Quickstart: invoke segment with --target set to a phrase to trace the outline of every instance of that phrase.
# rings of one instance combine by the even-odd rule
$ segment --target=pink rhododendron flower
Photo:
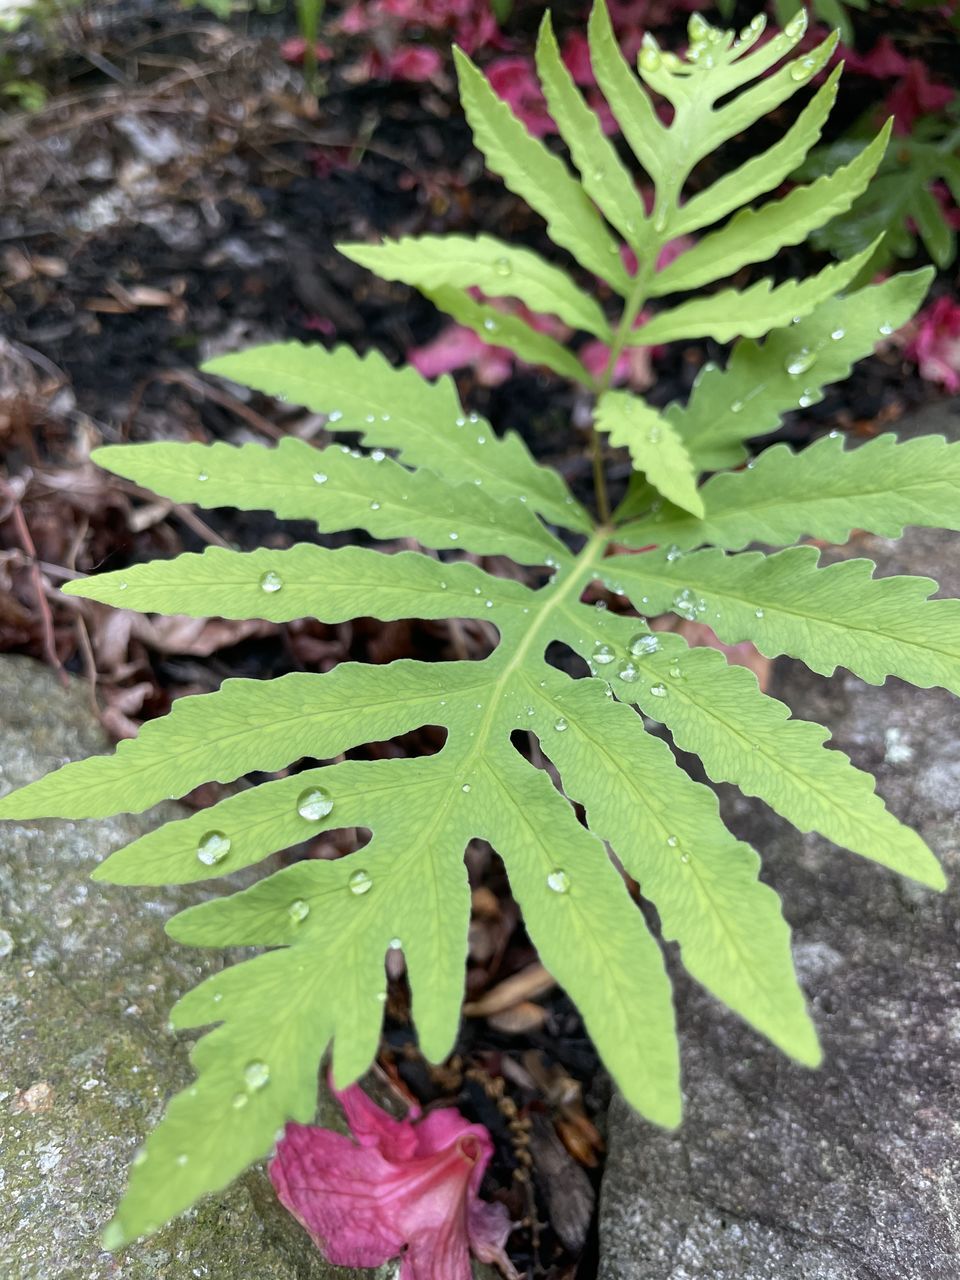
[[[899,77],[907,73],[910,63],[908,58],[897,50],[888,36],[882,36],[867,54],[862,54],[851,48],[840,45],[834,56],[834,60],[843,60],[847,70],[876,79],[885,79]]]
[[[921,375],[926,379],[940,384],[951,393],[960,392],[960,304],[945,296],[922,310],[911,324],[912,334],[906,345],[906,354],[917,361]]]
[[[519,55],[500,56],[485,69],[491,85],[500,98],[506,102],[514,113],[534,136],[541,137],[557,130],[548,112],[531,60],[527,57]]]
[[[403,80],[415,83],[430,82],[441,87],[445,80],[443,72],[443,58],[437,50],[430,46],[400,45],[387,58],[385,70],[387,77],[392,80]]]
[[[457,324],[449,324],[430,342],[407,352],[408,361],[426,378],[433,379],[458,369],[471,368],[480,384],[491,387],[499,385],[511,375],[513,368],[513,354],[504,348],[488,345],[472,330]]]
[[[299,65],[303,63],[306,50],[306,41],[301,37],[292,37],[283,41],[280,46],[281,57],[288,63]],[[322,41],[316,41],[314,48],[315,56],[318,61],[329,61],[333,55],[332,49]]]
[[[503,1249],[512,1227],[505,1207],[480,1200],[479,1188],[494,1147],[486,1127],[468,1122],[453,1109],[436,1110],[420,1120],[420,1108],[413,1106],[403,1120],[394,1120],[354,1085],[339,1095],[354,1139],[320,1127],[288,1123],[268,1172],[280,1200],[304,1227],[328,1262],[343,1266],[372,1267],[402,1255],[400,1280],[471,1280],[470,1252],[481,1261],[495,1263],[510,1280],[520,1280]]]
[[[901,135],[909,135],[918,116],[938,113],[952,102],[955,95],[954,88],[932,82],[927,67],[918,59],[911,59],[906,73],[886,99],[884,112],[895,116],[894,131]]]

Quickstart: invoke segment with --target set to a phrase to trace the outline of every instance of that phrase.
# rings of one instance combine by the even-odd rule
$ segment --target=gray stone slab
[[[955,1280],[960,1274],[960,803],[960,704],[941,690],[917,690],[893,679],[876,689],[841,671],[828,682],[795,663],[780,665],[774,689],[800,716],[832,726],[835,743],[878,777],[879,789],[896,814],[918,828],[943,860],[953,887],[938,896],[813,836],[801,836],[765,808],[724,788],[722,803],[731,826],[763,853],[766,878],[780,893],[795,934],[796,962],[825,1045],[826,1063],[818,1073],[797,1068],[683,978],[679,983],[686,1111],[682,1129],[668,1135],[641,1121],[618,1097],[609,1118],[610,1154],[601,1194],[601,1280]],[[836,555],[875,558],[879,572],[938,576],[947,595],[960,596],[960,535],[912,529],[899,544],[861,535]],[[915,433],[943,432],[960,439],[960,418],[954,405],[921,416]]]
[[[88,874],[104,855],[178,810],[167,805],[145,817],[124,817],[101,823],[0,823],[0,1277],[4,1280],[187,1280],[323,1280],[375,1275],[326,1266],[298,1225],[277,1205],[263,1170],[253,1170],[224,1194],[209,1199],[175,1223],[114,1258],[99,1248],[98,1234],[119,1198],[131,1154],[161,1113],[166,1099],[190,1076],[185,1047],[164,1029],[174,999],[221,963],[220,958],[180,947],[165,937],[162,924],[171,913],[196,901],[203,891],[192,888],[129,890],[90,883]],[[0,657],[0,792],[4,793],[67,760],[103,751],[108,746],[90,710],[85,687],[74,681],[65,691],[51,671],[25,658]]]

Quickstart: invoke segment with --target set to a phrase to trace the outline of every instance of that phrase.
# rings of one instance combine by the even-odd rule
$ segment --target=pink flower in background
[[[885,79],[902,76],[908,72],[910,60],[896,49],[889,37],[883,35],[867,54],[861,54],[851,48],[840,44],[834,56],[834,60],[844,62],[847,70],[859,74],[878,79]]]
[[[513,354],[504,348],[488,345],[472,330],[457,324],[449,324],[431,342],[406,352],[410,363],[426,378],[433,379],[458,369],[471,368],[480,384],[491,387],[499,385],[511,376],[513,368]]]
[[[912,332],[905,349],[908,357],[916,360],[922,377],[942,385],[950,393],[960,392],[960,305],[945,295],[920,312],[911,325]]]
[[[443,71],[444,61],[439,51],[430,46],[422,45],[400,45],[387,57],[385,69],[387,78],[394,80],[403,80],[415,83],[430,82],[442,87],[446,78]]]
[[[886,112],[895,116],[894,130],[901,135],[909,135],[918,116],[937,113],[942,110],[952,102],[955,95],[954,88],[932,82],[927,67],[918,59],[911,59],[906,73],[887,98],[885,104]]]
[[[519,55],[508,55],[498,58],[487,66],[486,73],[492,87],[499,97],[505,101],[514,113],[534,136],[541,137],[557,130],[549,114],[530,58]]]
[[[412,1107],[403,1120],[394,1120],[354,1085],[338,1095],[354,1139],[320,1127],[288,1124],[268,1171],[280,1201],[304,1226],[327,1261],[341,1266],[372,1267],[402,1255],[400,1280],[471,1280],[470,1254],[497,1265],[509,1280],[520,1280],[503,1249],[512,1227],[505,1207],[480,1200],[479,1187],[494,1148],[486,1127],[469,1123],[453,1109],[436,1110],[421,1120],[419,1107]]]

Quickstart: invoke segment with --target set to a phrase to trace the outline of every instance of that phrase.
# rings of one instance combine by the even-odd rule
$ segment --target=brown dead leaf
[[[502,1012],[530,998],[545,994],[555,986],[555,980],[541,964],[533,964],[504,980],[479,998],[464,1005],[464,1014],[469,1017],[483,1017]]]

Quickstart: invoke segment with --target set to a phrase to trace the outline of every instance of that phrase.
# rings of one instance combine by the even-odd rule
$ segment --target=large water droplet
[[[371,451],[370,457],[373,462],[378,463],[382,462],[386,457],[385,451],[381,449],[375,449]],[[388,415],[383,415],[383,420],[388,420]]]
[[[197,845],[197,859],[206,866],[214,866],[221,862],[229,853],[231,846],[231,841],[223,832],[214,830],[204,834]]]
[[[555,731],[562,732],[568,728],[568,721],[562,716],[555,721],[554,726]]]
[[[472,789],[470,783],[464,783],[461,787],[461,791],[465,794],[469,794]]]
[[[831,340],[838,341],[845,337],[845,328],[839,327],[830,333]]]
[[[666,839],[666,844],[672,848],[676,848],[679,844],[679,838],[675,835],[669,835]]]
[[[327,475],[320,472],[313,473],[313,481],[319,485],[326,483],[328,479]]]
[[[642,50],[639,59],[639,65],[644,71],[651,72],[655,72],[660,69],[662,60],[660,52],[656,49],[648,46]]]
[[[380,510],[381,504],[375,500],[370,503],[370,510],[374,512]]]
[[[699,602],[694,592],[687,587],[674,596],[673,609],[678,615],[689,621],[694,621],[699,610]]]
[[[665,555],[665,559],[670,563],[674,563],[682,557],[683,553],[680,547],[675,544],[671,544],[667,549]]]
[[[489,317],[483,320],[483,328],[488,332],[495,333],[499,326],[497,322]]]
[[[561,894],[565,894],[569,892],[571,885],[570,876],[562,869],[556,868],[546,878],[547,886],[554,892]]]
[[[764,609],[758,607],[755,611],[755,617],[758,619],[763,619],[765,615]]]
[[[787,358],[784,366],[787,373],[793,376],[799,376],[811,369],[817,358],[816,353],[809,348],[805,347]]]
[[[233,1108],[238,1110],[248,1105],[249,1097],[247,1093],[243,1092],[237,1092],[232,1099],[232,1104]]]
[[[365,894],[372,888],[373,882],[372,878],[368,872],[364,869],[358,869],[351,874],[348,880],[348,886],[351,893],[358,896]]]
[[[390,950],[398,950],[402,949],[402,941],[400,937],[396,936],[391,938],[388,945]]]
[[[507,256],[502,256],[497,259],[495,263],[495,270],[497,274],[502,277],[506,277],[512,274],[512,265],[510,260]]]
[[[667,688],[662,684],[657,684],[653,686],[652,685],[649,691],[651,695],[659,698],[667,696]]]
[[[677,680],[683,679],[683,675],[681,666],[678,660],[674,659],[669,666],[669,674],[672,679]]]
[[[334,803],[329,793],[319,787],[310,787],[299,794],[297,801],[297,811],[300,816],[309,821],[317,821],[327,816],[332,811]]]
[[[638,671],[636,667],[632,662],[628,662],[619,668],[617,674],[619,679],[627,683],[633,683],[638,677]]]
[[[209,477],[206,472],[200,472],[197,477],[197,480],[202,483],[208,481]]]
[[[658,637],[653,633],[638,633],[629,643],[629,652],[636,657],[648,656],[660,650],[661,643]]]
[[[878,328],[879,335],[888,336],[892,334],[894,330],[892,325],[888,323],[882,323]]]
[[[303,922],[310,914],[310,906],[304,899],[296,899],[288,906],[287,913],[292,923],[299,924]]]
[[[270,1071],[268,1065],[261,1060],[253,1060],[247,1064],[244,1070],[244,1079],[249,1091],[257,1091],[263,1088],[268,1084],[270,1077]]]
[[[806,57],[791,64],[790,69],[790,75],[793,80],[798,82],[802,82],[809,78],[813,73],[816,65],[813,57]]]
[[[616,652],[612,646],[606,643],[597,641],[591,656],[592,662],[601,665],[606,665],[613,662],[616,657]]]
[[[266,593],[275,593],[281,590],[283,586],[283,581],[279,574],[273,570],[268,570],[262,574],[259,581],[259,585],[262,591]]]

